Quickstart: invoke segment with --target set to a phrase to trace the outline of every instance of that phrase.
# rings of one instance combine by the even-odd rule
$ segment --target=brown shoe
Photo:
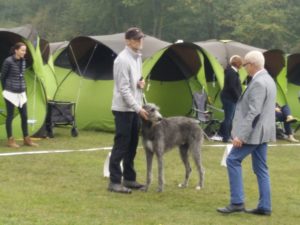
[[[8,147],[13,148],[19,148],[20,147],[15,141],[13,137],[9,137],[11,138],[8,138],[7,145]]]
[[[28,136],[26,137],[24,137],[24,145],[33,147],[37,147],[39,145],[33,142],[32,141],[30,137]]]

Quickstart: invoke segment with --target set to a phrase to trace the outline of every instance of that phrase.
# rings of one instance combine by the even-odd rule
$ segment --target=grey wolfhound
[[[203,134],[197,120],[190,118],[180,116],[176,117],[163,118],[159,112],[159,108],[154,104],[148,103],[142,107],[148,112],[148,120],[142,119],[142,129],[141,129],[143,140],[143,145],[146,153],[147,169],[147,177],[146,184],[143,190],[147,191],[151,182],[152,176],[152,165],[153,155],[156,154],[158,162],[158,192],[162,192],[164,185],[163,162],[163,154],[176,146],[179,147],[181,159],[185,167],[185,177],[183,183],[178,185],[181,187],[187,187],[191,171],[191,167],[189,161],[189,153],[191,153],[195,162],[199,175],[199,181],[196,187],[198,190],[202,188],[204,183],[204,170],[201,161],[201,146],[203,138]]]

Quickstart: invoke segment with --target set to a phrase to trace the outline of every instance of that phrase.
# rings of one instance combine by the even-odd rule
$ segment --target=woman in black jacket
[[[12,134],[12,124],[14,112],[14,108],[17,107],[19,111],[21,117],[21,121],[22,129],[24,140],[24,145],[31,146],[37,146],[37,144],[32,142],[28,134],[27,115],[27,106],[26,85],[24,75],[26,64],[24,57],[26,53],[26,45],[20,41],[13,46],[13,54],[4,60],[2,67],[1,78],[1,82],[3,91],[2,93],[5,101],[7,113],[6,122],[6,129],[8,141],[6,146],[16,148],[20,147],[15,141]]]

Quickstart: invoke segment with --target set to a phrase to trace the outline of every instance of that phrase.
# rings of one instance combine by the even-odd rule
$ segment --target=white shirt
[[[9,101],[14,105],[17,107],[22,108],[22,107],[27,101],[27,97],[25,92],[19,93],[15,93],[5,90],[2,93],[4,98]]]

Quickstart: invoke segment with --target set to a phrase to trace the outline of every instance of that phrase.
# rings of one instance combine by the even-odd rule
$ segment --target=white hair
[[[248,52],[245,56],[245,61],[246,61],[254,65],[259,69],[263,69],[265,64],[265,58],[262,52],[260,52],[255,50],[253,51]]]

